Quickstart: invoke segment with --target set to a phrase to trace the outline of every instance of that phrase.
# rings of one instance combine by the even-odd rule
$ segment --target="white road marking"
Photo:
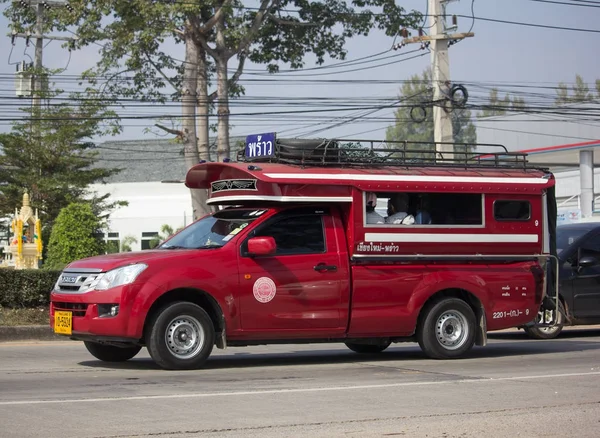
[[[390,384],[382,384],[347,386],[340,386],[309,388],[301,388],[247,391],[204,393],[160,395],[115,397],[80,399],[46,400],[38,400],[4,401],[0,402],[0,406],[34,405],[45,404],[90,403],[103,402],[147,400],[204,398],[219,397],[246,396],[273,394],[304,393],[376,389],[380,389],[421,386],[431,386],[461,383],[492,383],[504,381],[510,381],[560,378],[590,376],[599,376],[600,372],[573,373],[542,375],[518,376],[494,378],[476,378],[442,381],[410,382]]]

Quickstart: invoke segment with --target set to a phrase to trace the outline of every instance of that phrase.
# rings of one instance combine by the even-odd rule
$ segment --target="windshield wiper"
[[[172,245],[163,245],[156,249],[165,249],[169,250],[174,249],[191,249],[189,248],[184,246]]]
[[[204,245],[197,247],[193,248],[195,249],[214,249],[223,247],[223,245],[214,243],[210,244]]]

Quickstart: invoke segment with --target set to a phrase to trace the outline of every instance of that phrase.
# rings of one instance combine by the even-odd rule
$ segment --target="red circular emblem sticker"
[[[266,277],[262,277],[257,279],[253,286],[253,293],[256,300],[261,303],[267,303],[271,301],[275,297],[276,293],[276,286],[272,279]]]

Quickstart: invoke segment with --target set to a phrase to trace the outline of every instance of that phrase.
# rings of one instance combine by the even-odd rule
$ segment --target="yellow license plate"
[[[72,312],[68,311],[55,311],[54,320],[54,332],[56,333],[70,335],[72,334]]]

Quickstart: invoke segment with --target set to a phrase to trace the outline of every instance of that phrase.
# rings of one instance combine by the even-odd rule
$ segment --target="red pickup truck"
[[[56,332],[84,342],[91,354],[103,361],[125,361],[135,356],[144,345],[157,364],[166,369],[186,369],[202,367],[215,345],[219,348],[272,343],[342,342],[357,353],[380,353],[393,342],[416,341],[428,357],[441,359],[462,357],[475,345],[486,345],[486,332],[527,324],[536,317],[545,293],[545,270],[555,226],[549,217],[555,209],[553,176],[546,171],[528,167],[525,156],[497,153],[423,163],[390,154],[389,145],[381,152],[371,144],[370,157],[351,155],[337,141],[313,142],[275,140],[262,156],[244,157],[237,163],[200,163],[187,173],[186,186],[209,191],[209,202],[219,210],[193,223],[154,250],[93,257],[71,263],[60,276],[51,295],[51,325]]]

